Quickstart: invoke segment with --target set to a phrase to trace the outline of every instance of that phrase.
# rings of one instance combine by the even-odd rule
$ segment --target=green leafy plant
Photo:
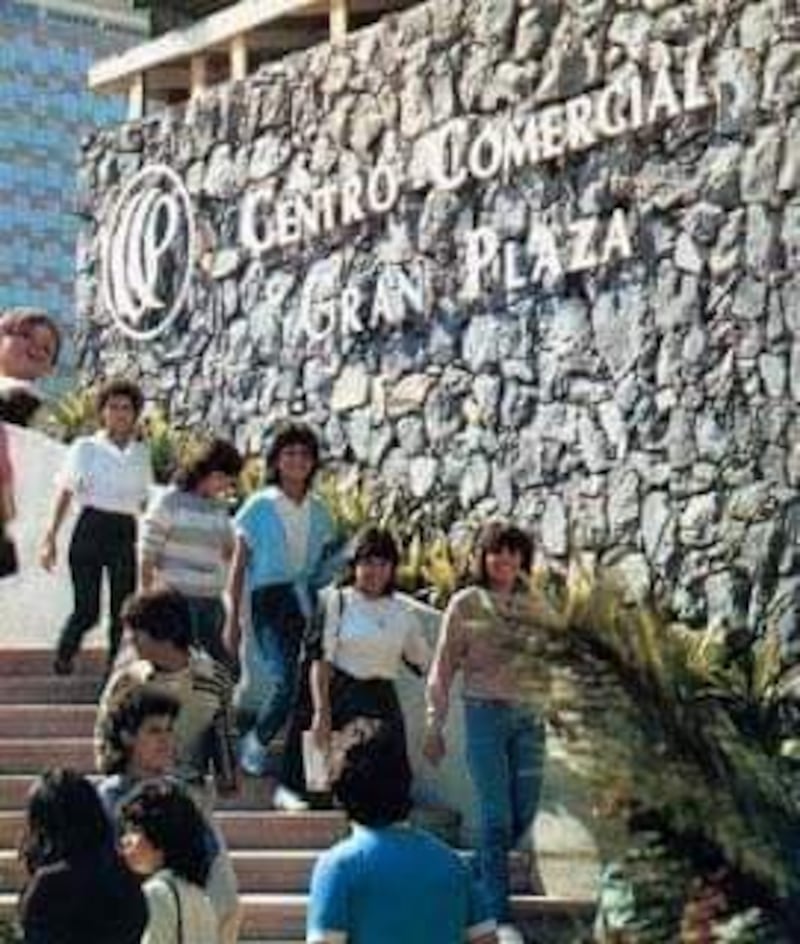
[[[452,538],[441,521],[432,520],[429,507],[399,488],[388,488],[373,476],[349,472],[343,475],[328,473],[321,477],[318,488],[333,516],[341,535],[349,537],[370,522],[387,529],[394,535],[402,552],[397,572],[397,585],[403,591],[423,598],[434,606],[444,606],[466,573],[471,543],[469,531],[460,539]]]
[[[168,482],[180,462],[196,450],[203,441],[203,435],[191,430],[178,427],[171,423],[165,412],[159,409],[154,409],[147,412],[141,421],[142,436],[149,443],[156,482],[163,483]],[[37,419],[37,427],[62,442],[69,443],[79,436],[91,434],[97,430],[100,421],[95,408],[96,389],[89,387],[70,392],[43,409]]]
[[[59,399],[45,405],[36,416],[35,423],[36,427],[62,442],[69,443],[79,436],[89,434],[95,431],[98,425],[98,418],[95,406],[95,391],[91,388],[85,388],[67,393]]]
[[[142,435],[149,445],[155,480],[160,483],[168,482],[181,463],[187,459],[200,447],[204,440],[202,433],[174,426],[162,410],[152,410],[142,420]]]
[[[554,597],[532,584],[530,617],[505,643],[515,661],[529,698],[545,712],[565,740],[573,767],[582,774],[594,795],[609,864],[600,903],[599,941],[644,944],[652,942],[758,941],[769,944],[800,939],[800,875],[796,866],[800,833],[792,764],[783,755],[785,706],[774,645],[769,641],[745,648],[731,631],[696,632],[671,622],[658,608],[633,604],[621,583],[611,574],[573,567],[569,580]]]

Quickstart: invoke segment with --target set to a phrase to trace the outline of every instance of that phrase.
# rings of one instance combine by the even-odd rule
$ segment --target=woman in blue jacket
[[[241,636],[240,608],[246,576],[250,594],[252,632],[265,674],[271,683],[259,705],[253,723],[241,741],[240,763],[244,772],[257,776],[266,772],[267,746],[287,721],[295,692],[301,643],[308,618],[312,611],[317,591],[331,581],[339,564],[338,544],[332,518],[324,502],[310,490],[319,462],[319,444],[312,430],[304,424],[292,423],[280,428],[267,455],[268,486],[252,495],[236,515],[236,542],[229,580],[230,609],[225,637],[229,652],[237,658]]]

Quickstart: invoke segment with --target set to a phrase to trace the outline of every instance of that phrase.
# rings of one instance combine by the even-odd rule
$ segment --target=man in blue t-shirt
[[[332,767],[332,789],[353,822],[353,833],[319,858],[312,876],[306,940],[310,944],[454,944],[470,940],[474,944],[496,944],[496,926],[466,867],[454,851],[434,837],[406,823],[410,807],[411,772],[405,748],[393,729],[379,721],[360,719],[345,727]]]

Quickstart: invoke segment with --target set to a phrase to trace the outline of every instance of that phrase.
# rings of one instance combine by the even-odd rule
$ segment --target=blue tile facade
[[[81,137],[87,129],[118,122],[125,117],[126,103],[123,98],[92,94],[87,87],[87,74],[92,63],[144,40],[142,34],[91,16],[70,16],[46,6],[0,0],[0,307],[25,304],[39,306],[62,322],[69,340],[74,304],[75,238],[78,224],[74,214],[76,169]],[[69,370],[71,349],[68,339],[62,373]]]

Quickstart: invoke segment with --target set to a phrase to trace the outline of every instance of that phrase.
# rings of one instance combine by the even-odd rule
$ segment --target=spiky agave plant
[[[69,443],[79,436],[89,434],[95,431],[98,425],[98,418],[95,406],[96,392],[94,388],[84,388],[66,393],[58,399],[45,405],[36,415],[34,425],[52,437],[64,443]]]
[[[546,713],[566,741],[572,763],[585,778],[607,823],[611,817],[624,829],[606,830],[607,902],[601,894],[598,940],[636,944],[729,941],[774,944],[800,940],[800,824],[792,786],[792,771],[781,754],[779,698],[774,653],[768,643],[747,650],[747,659],[736,659],[728,640],[717,632],[698,633],[672,623],[655,609],[633,603],[614,576],[575,567],[560,600],[532,585],[530,614],[507,639],[529,696]]]

